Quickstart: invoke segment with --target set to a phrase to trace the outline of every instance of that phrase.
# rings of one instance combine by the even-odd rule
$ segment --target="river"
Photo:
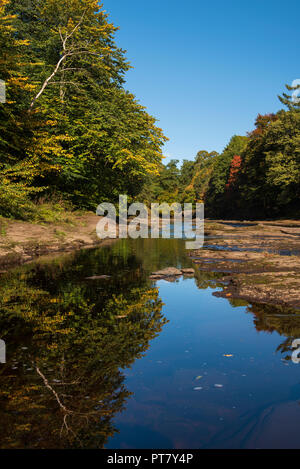
[[[44,258],[1,274],[0,337],[6,343],[6,363],[0,364],[0,439],[2,448],[191,448],[300,448],[300,365],[291,360],[291,340],[300,336],[300,312],[266,305],[252,305],[239,300],[219,298],[213,295],[222,288],[222,272],[202,272],[197,266],[194,278],[182,277],[174,281],[151,281],[148,276],[154,271],[167,267],[191,267],[192,261],[187,257],[184,240],[120,240],[110,246],[84,250],[51,258]]]

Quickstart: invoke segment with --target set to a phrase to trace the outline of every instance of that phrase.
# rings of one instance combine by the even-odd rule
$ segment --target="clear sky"
[[[126,88],[133,92],[150,113],[156,117],[170,140],[165,147],[165,155],[177,159],[193,159],[199,149],[221,151],[234,133],[244,135],[253,128],[256,114],[276,111],[282,106],[276,96],[284,91],[284,85],[300,77],[299,57],[300,49],[299,34],[300,0],[189,0],[103,0],[104,7],[110,15],[110,20],[121,29],[117,34],[117,44],[127,51],[127,57],[134,68],[127,75]]]

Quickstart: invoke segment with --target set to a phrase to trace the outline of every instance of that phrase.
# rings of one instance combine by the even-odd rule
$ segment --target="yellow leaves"
[[[58,122],[57,120],[46,120],[45,123],[46,126],[54,127],[55,126],[59,123]]]
[[[0,20],[4,22],[9,21],[10,21],[15,18],[16,18],[16,15],[5,15],[7,16],[2,16],[0,19]],[[0,5],[0,13],[2,9]]]
[[[78,24],[77,20],[75,24],[75,20],[74,22],[72,18],[69,18],[67,25],[67,29],[71,30],[69,31],[71,32],[74,28],[76,24]]]
[[[40,387],[36,385],[29,385],[31,386],[26,386],[26,390],[27,392],[34,391],[39,391],[40,389]]]
[[[29,423],[27,424],[16,425],[16,431],[23,432],[21,433],[26,432],[30,432],[31,428],[31,426]]]
[[[50,303],[59,303],[62,301],[58,298],[54,298],[50,300]]]
[[[127,148],[122,148],[119,154],[119,158],[115,162],[113,168],[123,168],[127,165],[134,165],[136,174],[146,174],[144,173],[153,174],[158,174],[158,170],[159,171],[157,162],[152,162],[148,161],[147,154],[141,151],[134,153]],[[156,156],[158,161],[161,159],[161,153],[153,151],[152,154]],[[123,139],[127,140],[130,145],[130,140],[125,138]]]
[[[31,67],[40,66],[44,66],[45,64],[45,62],[36,62],[32,63],[34,62],[30,62],[26,64],[29,66],[33,66]]]
[[[26,46],[30,45],[30,41],[26,39],[22,40],[16,40],[15,43],[16,46]]]
[[[35,88],[33,86],[27,83],[28,77],[21,77],[11,76],[7,81],[7,86],[18,87],[25,90],[31,91]]]
[[[57,334],[62,334],[64,335],[69,333],[73,330],[70,328],[63,328],[62,326],[66,319],[64,315],[63,315],[58,314],[53,317],[51,316],[47,316],[41,317],[39,321],[38,320],[34,330],[38,331],[42,331],[43,333],[48,332],[52,334],[54,333]]]
[[[57,343],[50,343],[52,344],[47,344],[47,350],[51,351],[55,351],[59,349],[57,348],[59,348]]]
[[[10,2],[10,0],[1,0],[0,7],[0,11],[3,10],[3,12],[5,8]]]

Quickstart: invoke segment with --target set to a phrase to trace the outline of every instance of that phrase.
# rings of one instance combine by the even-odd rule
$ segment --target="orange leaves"
[[[239,155],[235,155],[232,160],[230,169],[230,173],[228,181],[226,185],[226,188],[227,190],[231,188],[235,183],[237,179],[237,176],[240,170],[242,161],[241,157]]]

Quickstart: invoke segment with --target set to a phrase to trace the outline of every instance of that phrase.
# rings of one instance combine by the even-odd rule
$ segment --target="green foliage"
[[[287,90],[294,92],[291,94],[283,93],[283,95],[279,96],[279,100],[286,106],[287,106],[289,110],[300,110],[300,102],[299,98],[300,92],[300,84],[298,84],[294,86],[286,85]],[[298,81],[295,82],[298,83]]]
[[[38,159],[33,156],[32,151],[34,144],[32,132],[32,123],[26,113],[26,100],[28,103],[28,97],[33,88],[29,83],[28,77],[25,72],[24,62],[28,45],[28,41],[18,38],[14,24],[15,17],[5,12],[9,2],[4,0],[0,6],[0,78],[6,82],[6,103],[0,104],[0,214],[5,216],[26,219],[30,218],[35,208],[29,198],[41,190],[33,184],[34,177],[38,174],[42,175],[46,165],[42,158]]]
[[[269,120],[266,126],[261,127],[259,118],[256,124],[257,128],[250,136],[249,143],[243,155],[242,171],[239,185],[243,200],[242,210],[248,208],[247,213],[251,212],[263,217],[276,216],[299,216],[300,174],[300,113],[296,111],[280,111]]]
[[[213,152],[200,151],[196,156],[195,161],[184,160],[180,168],[178,166],[179,160],[172,160],[166,165],[161,165],[159,175],[149,179],[147,186],[147,190],[141,194],[143,200],[149,204],[154,201],[170,203],[178,202],[181,203],[194,203],[197,201],[202,201],[208,184],[217,153]]]
[[[116,27],[108,21],[108,16],[95,0],[4,0],[0,4],[0,78],[7,83],[7,102],[0,105],[0,215],[24,219],[36,219],[38,208],[34,202],[42,195],[50,198],[57,197],[66,201],[73,207],[93,210],[101,201],[117,202],[120,193],[128,194],[129,200],[169,202],[188,202],[205,201],[207,215],[215,217],[249,217],[294,216],[299,214],[299,103],[295,98],[300,86],[286,87],[294,95],[284,94],[280,99],[289,110],[257,117],[255,130],[246,137],[234,135],[220,156],[215,152],[199,151],[194,161],[184,161],[179,169],[177,159],[166,165],[162,165],[162,147],[166,138],[154,119],[124,87],[125,75],[130,68],[123,51],[115,43]],[[40,218],[47,219],[47,208]]]
[[[77,207],[93,209],[103,200],[116,201],[120,192],[133,197],[141,191],[149,174],[156,174],[162,158],[161,148],[166,139],[161,130],[155,125],[155,121],[137,101],[134,96],[124,89],[124,75],[130,67],[124,55],[124,51],[116,46],[114,37],[117,28],[109,22],[107,15],[95,0],[46,0],[42,2],[35,0],[5,0],[0,7],[0,77],[6,81],[8,101],[0,106],[0,167],[1,171],[0,186],[1,198],[6,201],[0,213],[19,218],[27,218],[37,190],[49,195],[60,195]],[[25,207],[17,209],[17,202],[8,207],[11,193],[17,194],[17,200],[24,200]],[[4,172],[6,180],[2,182]]]
[[[216,157],[212,173],[205,196],[206,212],[209,216],[220,217],[225,217],[228,212],[227,202],[225,197],[226,185],[229,178],[231,163],[235,155],[240,155],[247,143],[247,137],[234,135],[231,139],[229,143],[221,154]]]
[[[1,215],[10,218],[17,218],[25,220],[29,220],[32,219],[35,210],[35,206],[29,198],[28,196],[32,193],[32,189],[27,187],[28,186],[18,183],[12,183],[8,180],[2,179],[0,186],[0,197]]]
[[[255,129],[245,137],[234,137],[221,155],[216,160],[214,168],[205,197],[206,203],[206,212],[209,216],[235,218],[266,218],[282,216],[296,217],[300,215],[299,205],[300,187],[300,114],[296,107],[289,106],[289,111],[280,110],[277,114],[258,115],[255,124]]]
[[[196,158],[194,168],[194,176],[191,184],[192,188],[194,188],[196,196],[196,200],[203,202],[206,194],[213,170],[218,153],[213,151],[214,152],[208,152],[203,150],[198,152]]]
[[[300,216],[299,198],[300,194],[300,120],[299,103],[287,95],[280,100],[288,106],[288,111],[282,110],[275,114],[258,115],[255,124],[255,129],[246,136],[233,136],[221,155],[215,152],[199,151],[194,161],[184,160],[180,169],[177,160],[173,160],[168,164],[160,168],[159,175],[148,179],[147,190],[143,195],[148,204],[152,201],[167,202],[194,203],[204,200],[206,216],[218,218],[267,218],[283,216],[294,217]]]

